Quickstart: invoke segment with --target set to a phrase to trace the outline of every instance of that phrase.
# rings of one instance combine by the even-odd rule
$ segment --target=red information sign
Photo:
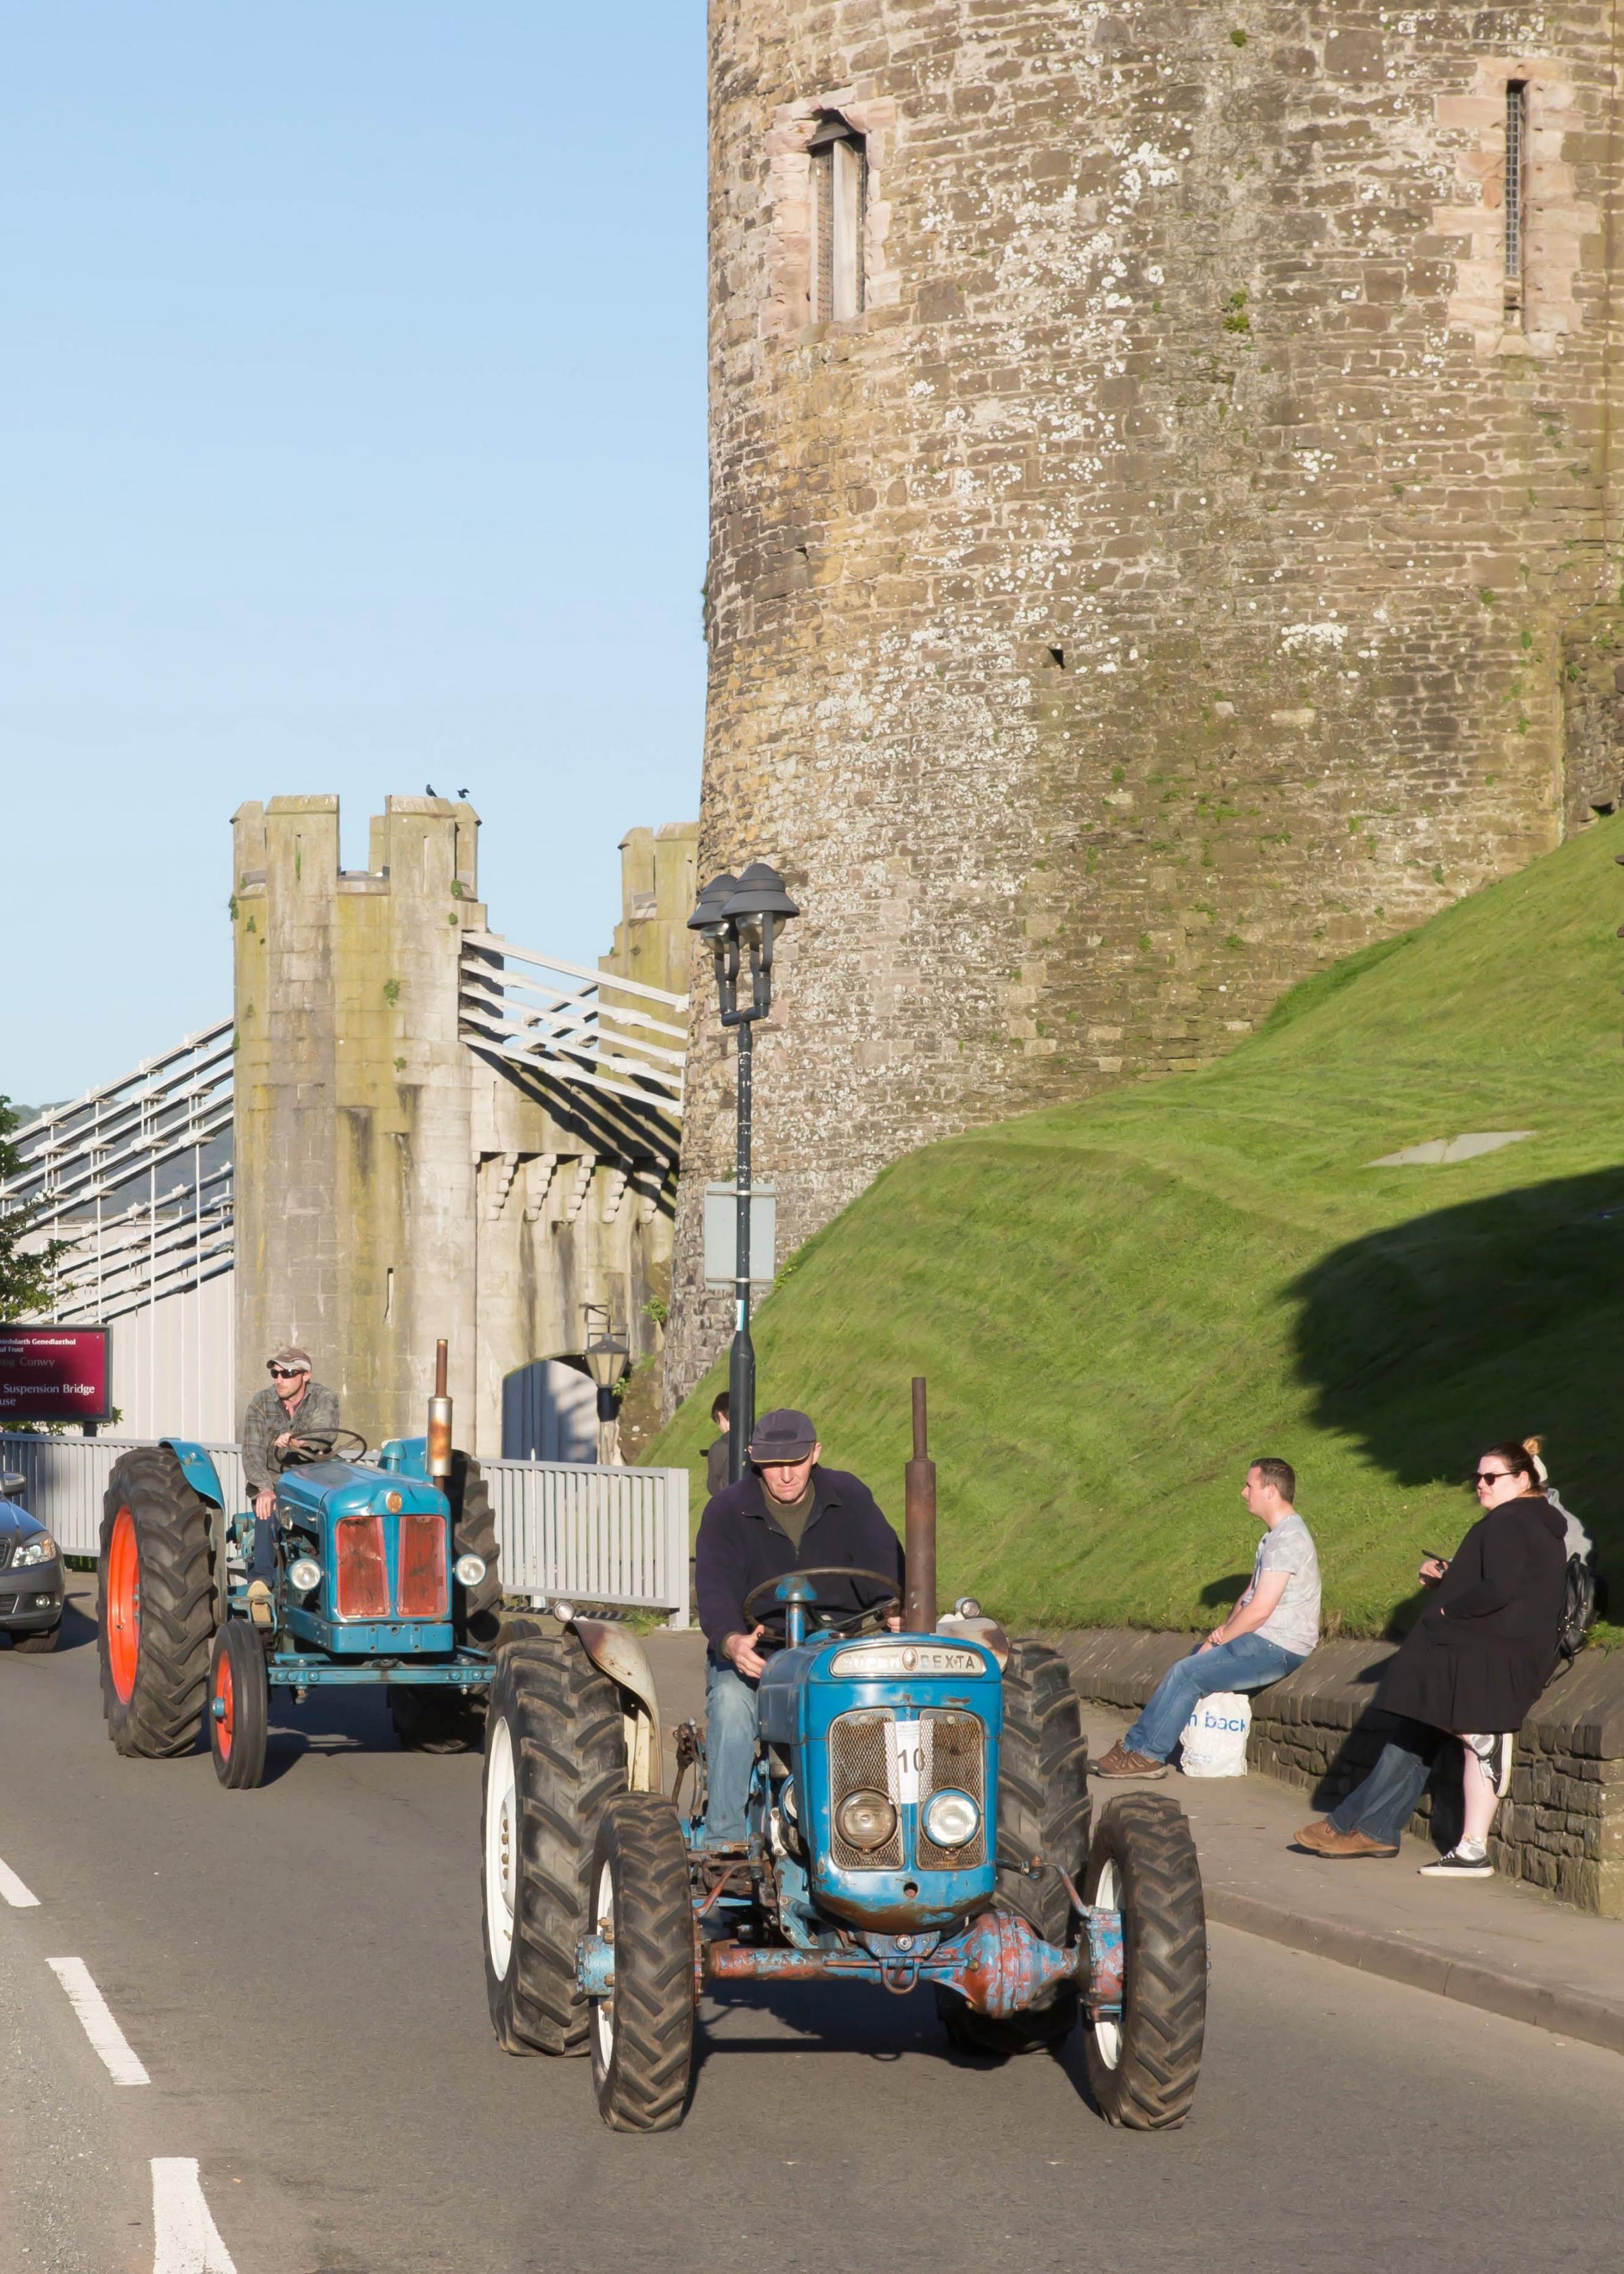
[[[49,1325],[0,1326],[0,1428],[12,1422],[102,1422],[110,1418],[109,1329],[104,1326],[72,1328]]]

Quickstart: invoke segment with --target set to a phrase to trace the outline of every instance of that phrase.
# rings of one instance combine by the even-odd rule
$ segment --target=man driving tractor
[[[339,1428],[340,1411],[337,1395],[312,1379],[311,1358],[303,1348],[284,1344],[267,1361],[271,1382],[251,1399],[244,1419],[242,1448],[244,1478],[256,1518],[248,1601],[251,1618],[256,1625],[266,1626],[272,1621],[272,1583],[275,1574],[275,1486],[282,1469],[301,1453],[319,1453]]]
[[[743,1604],[752,1589],[793,1571],[854,1566],[896,1580],[891,1587],[846,1575],[820,1583],[819,1603],[834,1612],[860,1612],[903,1592],[903,1547],[865,1484],[853,1474],[821,1467],[817,1432],[804,1412],[781,1408],[762,1417],[749,1440],[746,1477],[715,1494],[705,1508],[695,1546],[695,1583],[700,1623],[707,1639],[707,1845],[741,1846],[746,1839],[746,1810],[757,1731],[756,1690],[766,1653],[779,1646],[782,1638],[745,1620]]]

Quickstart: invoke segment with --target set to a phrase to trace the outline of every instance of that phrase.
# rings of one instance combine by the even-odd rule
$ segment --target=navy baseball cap
[[[811,1453],[818,1442],[817,1432],[807,1414],[792,1409],[776,1409],[763,1416],[756,1423],[748,1445],[748,1457],[753,1463],[795,1463]]]

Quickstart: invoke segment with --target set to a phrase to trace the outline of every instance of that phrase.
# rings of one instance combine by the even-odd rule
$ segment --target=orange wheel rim
[[[139,1544],[132,1512],[124,1506],[116,1517],[108,1554],[107,1588],[107,1644],[109,1669],[116,1694],[122,1702],[128,1702],[134,1690],[139,1657],[140,1583]]]
[[[234,1685],[230,1660],[222,1649],[217,1666],[214,1695],[222,1709],[214,1718],[214,1728],[218,1751],[222,1760],[229,1760],[231,1751],[234,1727]]]

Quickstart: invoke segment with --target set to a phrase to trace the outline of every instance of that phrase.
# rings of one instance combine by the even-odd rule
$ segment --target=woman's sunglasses
[[[1511,1472],[1486,1472],[1479,1470],[1471,1480],[1474,1488],[1502,1480]]]

